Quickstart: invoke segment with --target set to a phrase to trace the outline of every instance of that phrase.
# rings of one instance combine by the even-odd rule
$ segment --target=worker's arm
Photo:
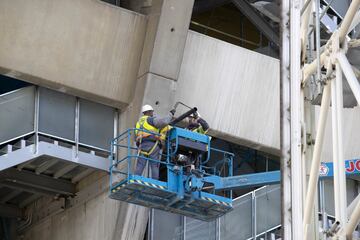
[[[149,124],[159,129],[161,129],[168,125],[171,121],[173,117],[173,116],[170,112],[169,115],[166,117],[161,118],[157,117],[149,117],[147,120]]]
[[[206,131],[209,129],[209,126],[207,122],[203,119],[199,117],[197,120],[198,124],[199,123],[205,132]]]

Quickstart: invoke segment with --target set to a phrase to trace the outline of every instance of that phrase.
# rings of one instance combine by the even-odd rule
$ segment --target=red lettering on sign
[[[356,161],[355,164],[356,170],[360,171],[360,161]]]
[[[346,171],[351,173],[354,172],[355,169],[354,162],[350,161],[349,164],[349,165],[346,169]]]

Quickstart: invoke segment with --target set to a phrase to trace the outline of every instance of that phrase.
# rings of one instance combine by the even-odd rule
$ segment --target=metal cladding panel
[[[216,221],[208,222],[198,220],[186,217],[185,224],[186,222],[185,233],[185,239],[210,240],[215,240],[216,238]]]
[[[97,147],[108,150],[110,147],[110,142],[113,137],[114,133],[114,108],[109,107],[101,104],[96,103],[81,99],[80,102],[80,134],[79,139],[80,143]]]
[[[327,214],[331,216],[335,216],[335,212],[334,193],[334,187],[333,180],[331,179],[322,180],[324,181],[324,198],[325,210]],[[357,195],[356,186],[355,180],[349,179],[346,180],[347,196],[347,205],[348,205],[355,199]]]
[[[281,194],[279,185],[272,186],[268,186],[259,190],[255,191],[256,205],[256,229],[257,235],[264,232],[281,224]]]
[[[251,222],[252,216],[252,195],[248,194],[241,197],[235,200],[234,200],[233,204],[234,210],[228,213],[220,218],[220,240],[246,239],[253,237],[252,236],[252,220]]]
[[[343,159],[358,159],[360,156],[360,150],[359,146],[360,138],[360,124],[359,126],[360,118],[360,105],[353,108],[346,108],[342,109],[343,131]],[[322,153],[321,154],[321,162],[333,162],[333,153],[332,148],[333,144],[332,139],[332,120],[331,107],[327,117]],[[318,123],[319,117],[320,107],[315,105],[315,118],[316,128]]]
[[[153,220],[154,218],[153,225],[152,238],[150,239],[157,240],[182,240],[183,232],[182,216],[175,214],[159,210],[154,209],[153,212]]]
[[[48,134],[74,141],[75,131],[75,114],[76,98],[72,96],[62,93],[54,91],[44,88],[40,88],[39,115],[39,131]]]
[[[35,103],[34,94],[34,87],[27,87],[6,94],[0,95],[0,143],[1,143],[14,138],[25,134],[34,131],[34,107]]]
[[[343,18],[345,15],[350,4],[350,1],[348,0],[325,0],[323,1],[327,4],[330,4],[330,8],[334,11],[341,17]]]

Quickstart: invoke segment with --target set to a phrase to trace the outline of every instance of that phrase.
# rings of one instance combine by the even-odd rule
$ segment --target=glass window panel
[[[101,148],[106,150],[110,150],[110,142],[113,137],[114,133],[114,113],[115,109],[104,105],[89,101],[81,99],[80,102],[80,134],[79,141],[84,144]]]
[[[34,87],[27,87],[9,93],[0,95],[0,143],[1,143],[33,131],[34,129],[34,110],[35,94]]]
[[[40,88],[39,115],[39,131],[48,134],[66,139],[73,141],[75,140],[75,113],[76,97],[44,88]]]

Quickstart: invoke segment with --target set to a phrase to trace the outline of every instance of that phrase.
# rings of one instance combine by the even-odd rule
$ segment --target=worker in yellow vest
[[[143,129],[148,131],[146,132],[139,130],[135,130],[136,142],[139,150],[140,156],[141,156],[160,161],[161,145],[161,141],[163,137],[161,137],[161,130],[169,124],[173,117],[175,113],[175,109],[171,110],[169,116],[161,118],[154,116],[154,109],[149,105],[144,105],[141,111],[143,115],[140,118],[136,124],[136,129]],[[139,157],[136,164],[135,175],[142,175],[144,169],[146,165],[147,160]],[[151,175],[153,179],[159,179],[159,163],[157,162],[149,161],[149,165],[151,168]]]
[[[187,129],[191,131],[196,132],[201,134],[205,134],[208,132],[209,126],[207,122],[202,118],[201,117],[199,113],[195,112],[195,113],[189,116],[188,119],[188,124],[186,128]]]

